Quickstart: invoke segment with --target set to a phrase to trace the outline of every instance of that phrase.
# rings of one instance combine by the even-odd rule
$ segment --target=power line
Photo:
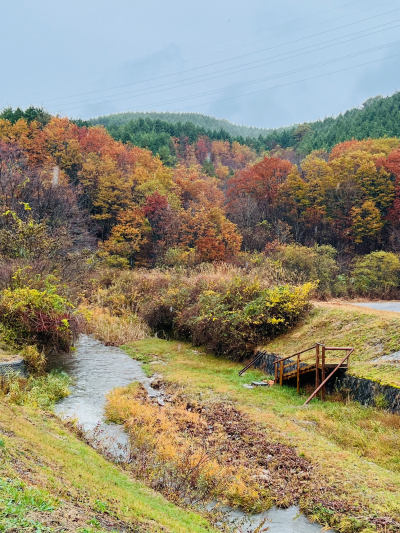
[[[306,16],[286,22],[267,27],[257,31],[246,34],[242,37],[253,35],[284,26],[298,22],[305,19],[309,19],[311,15],[306,15]],[[313,14],[311,16],[316,16],[330,12],[337,9],[346,8],[364,1],[362,0],[357,0],[347,4],[343,4],[330,9]],[[237,40],[237,36],[231,38],[190,49],[189,52],[220,44],[234,40]],[[115,69],[109,69],[105,71],[94,73],[88,75],[72,78],[72,80],[85,78],[89,76],[94,76],[104,74],[115,71],[120,70],[120,68]],[[240,45],[229,49],[218,52],[214,51],[210,54],[203,55],[193,59],[194,60],[224,52],[232,50],[242,46]],[[342,15],[333,19],[314,24],[302,29],[306,29],[342,18]],[[351,16],[377,7],[374,5],[373,6],[345,15],[347,16]],[[390,0],[380,4],[380,7],[392,3],[398,0]],[[175,56],[178,54],[171,54],[157,59],[167,59]],[[88,82],[78,85],[77,87],[86,85],[89,83],[100,83],[105,80],[101,80],[100,82]],[[142,72],[153,70],[158,67],[154,67],[149,69],[146,69]],[[116,79],[127,76],[125,75],[114,78]],[[254,42],[243,45],[247,46],[250,44],[254,44]],[[38,93],[34,93],[32,96],[36,94],[42,94],[42,92]],[[300,31],[300,29],[295,29],[294,31]],[[184,60],[185,63],[191,60]],[[49,90],[48,92],[53,92],[53,90]],[[263,41],[255,41],[259,43]]]
[[[223,101],[230,100],[251,95],[260,93],[279,88],[281,88],[300,83],[307,81],[309,81],[341,72],[368,65],[374,63],[400,56],[400,53],[374,60],[345,68],[304,79],[293,82],[288,83],[259,90],[244,94],[231,97],[224,98],[223,100],[217,100],[187,107],[187,109],[191,109],[202,106]]]
[[[388,46],[392,46],[400,43],[400,41],[395,41],[393,42],[382,45],[337,58],[332,60],[329,60],[304,67],[275,75],[261,78],[248,82],[230,86],[229,89],[241,88],[246,86],[265,81],[300,72],[314,68],[331,64],[340,61],[382,49]],[[225,90],[226,88],[198,93],[192,96],[169,100],[156,104],[150,104],[137,108],[139,109],[168,104],[214,94]],[[109,101],[109,103],[118,101],[127,100],[138,97],[136,96],[131,96],[129,97],[121,98]],[[64,111],[79,109],[79,107],[71,107],[73,108],[64,109]]]
[[[260,60],[221,70],[218,72],[230,71],[245,66],[246,68],[214,76],[188,83],[180,83],[199,78],[203,78],[208,75],[201,75],[174,82],[170,82],[152,87],[154,89],[174,84],[176,84],[166,90],[170,90],[184,87],[198,83],[212,80],[246,71],[286,60],[292,59],[306,54],[311,53],[335,46],[340,45],[384,31],[396,28],[399,24],[390,27],[375,31],[368,34],[364,33],[369,30],[363,30],[347,36],[336,38],[320,43],[325,45],[318,48],[314,48],[315,44],[298,50],[307,50],[309,47],[314,49],[299,53],[273,61],[270,60],[283,55],[287,55],[291,52],[282,53],[272,57],[267,60]],[[144,90],[139,88],[138,90],[130,91],[113,95],[105,95],[108,97],[122,96],[128,94],[137,93]],[[360,32],[365,34],[349,39],[343,40],[338,43],[326,45],[331,42],[352,35],[359,34]],[[146,92],[134,95],[137,97],[158,93],[164,89],[155,90],[150,92],[146,88]],[[400,19],[370,28],[372,29],[394,23],[399,21]],[[94,102],[92,99],[73,102],[73,104],[77,104],[90,102]],[[72,102],[61,104],[62,107],[71,105]],[[255,63],[262,63],[254,66],[247,66]],[[97,100],[105,97],[96,97]]]
[[[147,79],[127,84],[120,85],[108,88],[109,89],[102,89],[80,93],[68,96],[51,99],[43,100],[42,103],[53,102],[66,99],[113,90],[151,81],[155,81],[177,75],[213,66],[232,61],[274,49],[291,44],[297,43],[301,41],[322,35],[357,24],[389,14],[400,10],[400,8],[396,8],[396,9],[357,21],[350,23],[331,29],[308,36],[297,39],[278,45],[276,45],[253,52],[246,53],[229,59],[222,60],[198,67],[195,67],[174,73]]]

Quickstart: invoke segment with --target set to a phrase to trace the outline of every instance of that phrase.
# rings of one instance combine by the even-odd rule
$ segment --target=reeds
[[[105,345],[118,346],[131,342],[144,339],[149,335],[149,329],[141,319],[134,315],[128,315],[118,316],[112,315],[108,309],[100,308],[95,308],[89,315],[86,328],[88,333],[92,334],[96,338],[104,343]]]

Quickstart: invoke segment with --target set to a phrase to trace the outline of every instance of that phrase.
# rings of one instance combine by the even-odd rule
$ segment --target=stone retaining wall
[[[378,404],[383,407],[387,407],[391,411],[400,414],[400,389],[398,388],[380,384],[371,380],[360,378],[350,375],[345,372],[342,372],[328,381],[326,387],[328,392],[332,392],[336,390],[347,392],[350,398],[364,405],[374,405]],[[275,370],[274,361],[278,360],[282,356],[264,351],[255,355],[262,355],[260,359],[256,362],[255,367],[263,371],[269,375],[274,376]],[[290,360],[285,363],[288,364]]]
[[[18,359],[8,362],[0,362],[0,375],[5,375],[11,372],[14,372],[19,373],[24,376],[27,374],[25,363],[23,359]]]

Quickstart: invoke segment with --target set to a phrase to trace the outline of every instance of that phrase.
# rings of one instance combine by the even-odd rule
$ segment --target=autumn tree
[[[244,244],[246,248],[262,250],[268,240],[273,238],[269,232],[265,232],[266,225],[262,222],[267,221],[269,225],[276,224],[280,217],[280,207],[277,201],[278,193],[285,182],[292,167],[290,162],[274,158],[265,157],[263,160],[239,172],[227,182],[227,187],[228,212],[232,221],[238,224],[244,236]]]
[[[110,238],[104,242],[99,244],[100,254],[108,259],[108,263],[112,266],[133,266],[138,253],[143,245],[147,242],[148,234],[150,230],[149,225],[141,208],[132,208],[121,212],[117,218],[117,224],[112,228]]]

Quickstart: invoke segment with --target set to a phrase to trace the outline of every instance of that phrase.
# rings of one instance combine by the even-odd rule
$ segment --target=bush
[[[281,245],[272,253],[272,257],[279,262],[285,270],[292,274],[292,278],[301,281],[318,281],[318,293],[322,296],[329,296],[336,293],[336,285],[339,268],[336,260],[337,250],[329,245],[316,245],[312,248],[296,244],[291,245]]]
[[[194,317],[190,310],[183,313],[180,318],[181,331],[182,325],[191,331],[193,342],[197,344],[203,344],[210,350],[217,354],[226,356],[233,360],[240,360],[251,354],[257,346],[286,331],[297,323],[310,309],[309,296],[314,287],[311,282],[299,287],[280,286],[270,289],[261,289],[257,280],[250,286],[243,279],[235,279],[224,292],[205,291],[200,297],[198,306],[194,308],[196,313]]]
[[[126,258],[115,255],[110,255],[105,257],[105,262],[108,267],[122,270],[126,270],[130,268],[129,262]]]
[[[39,352],[36,346],[29,345],[23,348],[21,354],[31,374],[39,375],[43,375],[45,371],[46,363],[46,358],[44,352]]]
[[[162,260],[162,264],[166,266],[173,267],[178,267],[180,266],[185,267],[189,265],[194,265],[196,260],[195,255],[195,250],[193,249],[186,250],[182,248],[178,247],[170,247],[166,252]]]
[[[21,378],[19,374],[9,374],[6,380],[2,380],[2,386],[0,392],[5,399],[9,402],[18,405],[28,405],[32,407],[37,407],[45,409],[53,406],[56,402],[70,394],[68,387],[72,381],[66,373],[58,371],[52,371],[44,376],[37,377]]]
[[[13,289],[4,289],[0,299],[0,319],[6,331],[5,336],[9,343],[19,346],[26,344],[37,345],[39,351],[44,351],[48,353],[53,350],[69,352],[79,330],[79,322],[73,308],[72,304],[56,293],[54,287],[49,286],[47,290],[42,291],[25,287]]]
[[[100,282],[100,286],[89,302],[94,306],[110,313],[104,320],[117,324],[116,317],[132,320],[143,319],[155,334],[169,337],[173,335],[192,340],[195,344],[204,344],[216,354],[238,360],[252,354],[257,345],[290,328],[307,313],[310,306],[309,298],[316,285],[311,283],[296,287],[280,281],[285,277],[281,267],[275,267],[271,260],[264,258],[259,268],[247,269],[225,264],[198,266],[192,269],[141,270],[122,272],[118,277],[106,276]],[[118,338],[110,343],[118,343],[122,339]]]
[[[377,297],[384,296],[386,297],[391,294],[395,294],[399,287],[400,263],[399,257],[395,253],[380,251],[375,251],[356,260],[352,273],[352,281],[355,291],[364,295]]]

